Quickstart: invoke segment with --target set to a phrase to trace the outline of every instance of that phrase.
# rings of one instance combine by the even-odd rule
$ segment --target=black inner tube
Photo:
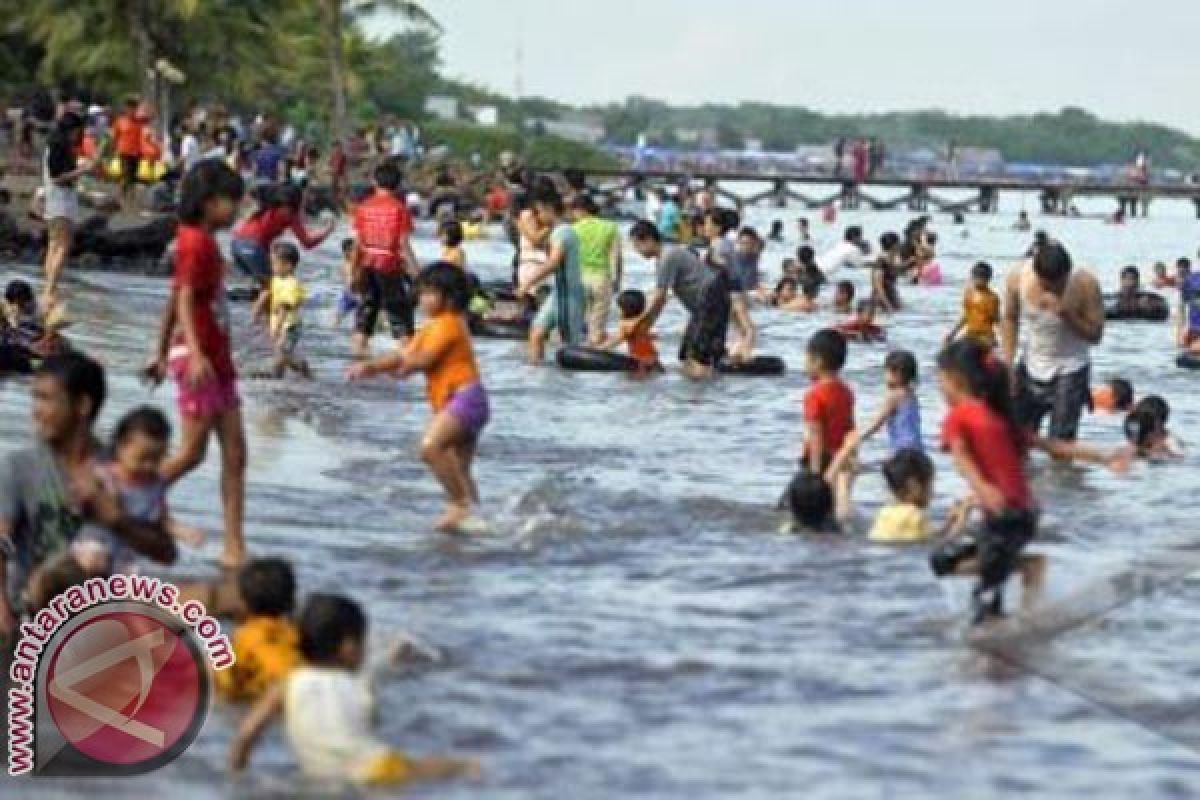
[[[1108,294],[1104,296],[1105,316],[1107,320],[1135,320],[1160,322],[1169,319],[1170,313],[1169,305],[1163,297],[1155,293],[1142,291],[1137,294],[1135,300],[1122,303],[1119,294]]]
[[[717,368],[719,373],[729,375],[758,376],[780,376],[786,372],[786,364],[782,358],[775,356],[758,356],[744,363],[736,363],[727,360],[720,363]]]
[[[1191,370],[1200,370],[1200,353],[1190,352],[1183,352],[1177,358],[1176,363],[1178,367]]]
[[[587,372],[636,372],[642,369],[640,362],[621,353],[575,345],[568,345],[559,350],[556,357],[557,364],[565,370]]]

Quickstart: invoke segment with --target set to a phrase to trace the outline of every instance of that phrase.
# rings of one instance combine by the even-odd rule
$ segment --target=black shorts
[[[138,179],[138,173],[141,160],[139,156],[134,156],[120,155],[121,169],[121,185],[128,186],[135,184]]]
[[[732,305],[729,278],[723,273],[718,273],[701,298],[700,306],[692,313],[685,331],[679,354],[680,361],[690,361],[713,368],[724,358]]]
[[[405,273],[385,274],[369,269],[365,275],[362,302],[357,312],[355,327],[356,332],[368,337],[374,335],[380,312],[386,315],[393,337],[397,339],[413,335],[415,331],[414,309],[411,299],[411,282]]]
[[[930,556],[931,569],[938,578],[954,574],[961,565],[972,559],[978,562],[980,591],[984,591],[1003,586],[1017,566],[1023,549],[1035,537],[1037,526],[1037,517],[1035,513],[1025,510],[1008,509],[996,515],[988,515],[981,529],[976,532],[956,538],[939,546]]]
[[[1071,373],[1061,374],[1049,381],[1037,381],[1032,378],[1023,364],[1018,364],[1016,371],[1017,394],[1014,411],[1018,424],[1024,429],[1037,432],[1046,416],[1050,415],[1048,438],[1069,441],[1074,441],[1077,437],[1083,409],[1091,407],[1090,366]]]

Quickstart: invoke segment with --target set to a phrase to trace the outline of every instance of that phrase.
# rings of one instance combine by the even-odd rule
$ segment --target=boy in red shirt
[[[804,415],[806,430],[803,460],[804,467],[814,474],[822,475],[840,449],[847,435],[854,430],[854,393],[841,379],[840,373],[846,362],[847,346],[845,337],[835,330],[825,329],[813,335],[807,344],[807,371],[814,383],[804,397]]]
[[[414,310],[410,295],[411,276],[415,276],[419,266],[409,238],[413,228],[412,219],[406,206],[397,196],[402,177],[398,167],[385,161],[374,170],[375,191],[373,195],[361,203],[354,212],[354,226],[357,236],[355,251],[352,258],[357,284],[362,294],[362,302],[357,315],[353,345],[354,357],[362,359],[369,355],[369,339],[374,334],[380,312],[386,313],[394,339],[402,346],[414,332]]]

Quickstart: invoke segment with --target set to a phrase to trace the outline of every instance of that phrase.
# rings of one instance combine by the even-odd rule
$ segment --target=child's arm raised
[[[257,701],[241,724],[231,743],[229,754],[229,767],[231,772],[237,773],[245,769],[252,751],[269,724],[283,712],[283,690],[281,684],[275,683],[269,687],[261,698]]]
[[[895,413],[904,396],[904,390],[889,390],[885,396],[884,402],[876,416],[868,426],[860,433],[853,431],[851,435],[856,437],[859,443],[868,439],[880,430]]]

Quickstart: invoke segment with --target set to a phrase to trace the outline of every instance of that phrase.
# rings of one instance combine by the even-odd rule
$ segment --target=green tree
[[[367,17],[383,13],[399,16],[411,23],[435,30],[440,30],[438,23],[416,0],[320,0],[321,21],[327,49],[333,106],[332,123],[332,132],[335,139],[345,136],[347,119],[347,75],[345,53],[345,32]]]

